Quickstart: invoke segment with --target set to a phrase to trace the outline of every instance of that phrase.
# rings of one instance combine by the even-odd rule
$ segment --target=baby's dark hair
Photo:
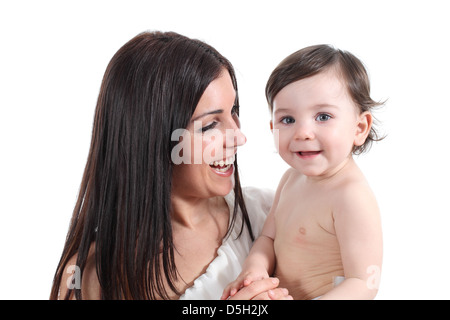
[[[366,70],[362,62],[351,53],[337,49],[329,45],[317,45],[307,47],[295,52],[284,59],[273,71],[268,80],[265,92],[271,114],[273,111],[273,102],[277,94],[285,87],[291,83],[317,74],[333,67],[340,73],[347,87],[348,92],[361,113],[372,109],[383,104],[383,102],[376,102],[370,96],[370,81]],[[364,144],[360,146],[353,146],[352,154],[360,154],[369,149],[373,141],[378,141],[382,140],[373,124],[372,125],[370,132]]]

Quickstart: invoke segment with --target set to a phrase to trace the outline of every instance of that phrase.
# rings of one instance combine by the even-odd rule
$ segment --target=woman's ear
[[[270,129],[273,134],[273,123],[271,119],[270,121]]]
[[[366,139],[370,132],[371,126],[372,128],[373,119],[372,115],[369,111],[365,111],[358,116],[358,120],[357,124],[355,137],[354,144],[355,146],[359,146],[363,145],[366,140]]]

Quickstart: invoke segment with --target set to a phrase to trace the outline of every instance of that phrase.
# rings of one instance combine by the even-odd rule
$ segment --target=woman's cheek
[[[212,131],[204,135],[202,139],[202,158],[205,164],[209,164],[214,161],[219,160],[224,158],[223,150],[224,150],[223,146],[224,142],[223,133],[219,130],[209,130]]]

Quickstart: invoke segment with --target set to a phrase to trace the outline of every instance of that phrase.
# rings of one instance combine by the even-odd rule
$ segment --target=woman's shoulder
[[[246,187],[242,189],[243,191],[244,199],[246,207],[251,222],[253,234],[257,237],[261,233],[263,225],[272,206],[274,198],[274,191],[270,189],[266,188]]]
[[[91,244],[86,263],[86,264],[81,277],[81,272],[80,268],[77,264],[78,255],[76,254],[69,259],[65,267],[62,277],[59,290],[59,295],[58,299],[65,299],[66,296],[69,289],[81,289],[83,299],[88,300],[96,300],[100,299],[100,286],[97,274],[95,260],[95,244]],[[74,294],[71,294],[70,299],[75,299]]]
[[[262,211],[266,216],[269,212],[273,202],[275,193],[274,190],[267,188],[261,188],[251,186],[242,188],[243,191],[244,199],[248,210],[252,210]]]

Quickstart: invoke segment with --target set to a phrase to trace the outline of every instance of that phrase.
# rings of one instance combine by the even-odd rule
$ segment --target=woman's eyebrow
[[[192,119],[191,122],[193,122],[199,119],[208,115],[215,114],[220,114],[224,112],[224,110],[222,109],[218,109],[216,110],[210,111],[202,114]]]

